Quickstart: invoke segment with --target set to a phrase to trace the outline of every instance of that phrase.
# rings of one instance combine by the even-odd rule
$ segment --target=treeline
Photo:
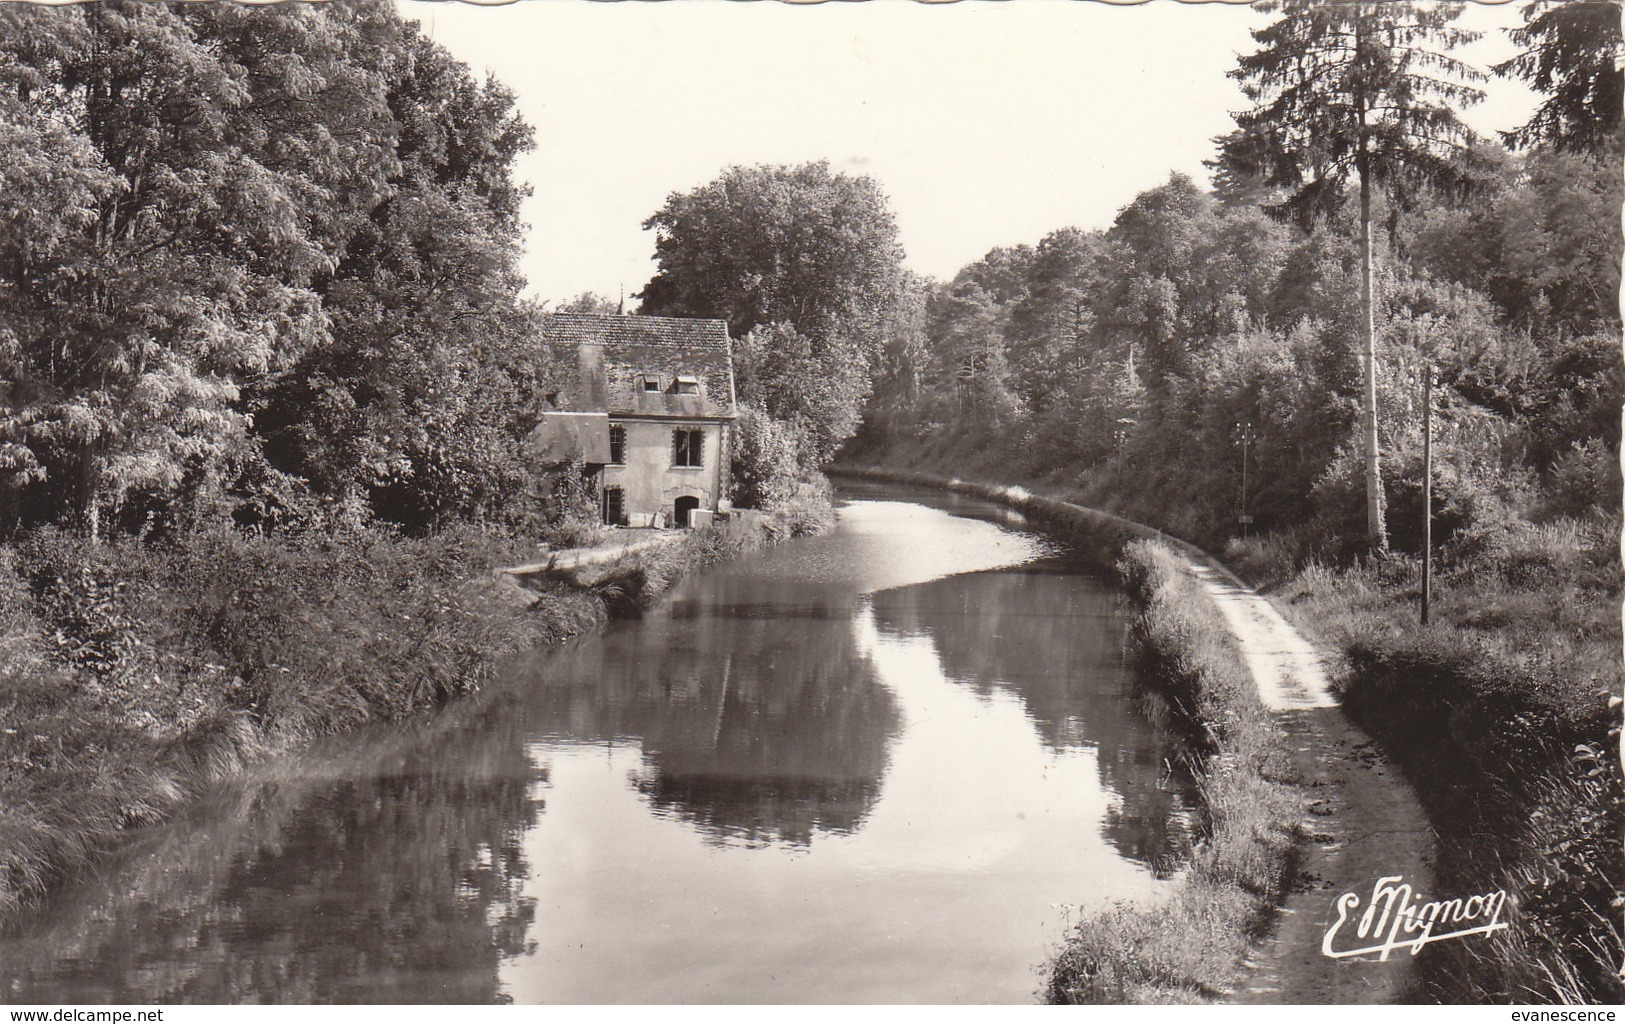
[[[535,310],[519,300],[520,202],[528,190],[512,178],[512,160],[533,143],[508,91],[495,81],[482,82],[382,0],[325,5],[95,3],[57,9],[8,4],[0,21],[0,401],[0,537],[49,522],[98,534],[162,535],[221,520],[264,532],[375,518],[419,532],[461,520],[532,515],[520,442],[535,417]]]
[[[1095,499],[1210,545],[1240,533],[1244,433],[1249,437],[1247,510],[1259,532],[1301,526],[1320,551],[1352,553],[1364,544],[1359,424],[1358,271],[1346,221],[1329,220],[1306,232],[1252,205],[1231,204],[1178,175],[1137,197],[1106,231],[1058,230],[1034,245],[995,250],[931,292],[918,374],[873,403],[866,441],[997,456],[1028,473],[1061,473]],[[1511,513],[1575,513],[1616,506],[1620,398],[1617,253],[1611,235],[1620,197],[1617,170],[1604,159],[1549,153],[1520,158],[1504,154],[1491,190],[1471,207],[1442,206],[1393,216],[1393,246],[1378,267],[1379,413],[1393,544],[1407,551],[1419,548],[1422,373],[1437,366],[1435,482],[1442,539],[1477,536]]]
[[[1360,185],[1352,167],[1341,178],[1326,169],[1333,156],[1307,152],[1261,160],[1258,119],[1221,141],[1211,191],[1180,175],[1140,194],[1103,230],[1060,229],[1033,244],[996,249],[928,292],[923,335],[872,401],[862,444],[1001,464],[1077,487],[1084,497],[1213,546],[1241,533],[1240,515],[1252,516],[1251,532],[1291,531],[1301,551],[1341,559],[1370,549],[1365,525]],[[1539,143],[1522,152],[1464,134],[1456,146],[1409,142],[1426,153],[1430,175],[1393,173],[1371,182],[1376,419],[1389,541],[1403,552],[1419,550],[1423,375],[1435,366],[1435,537],[1459,548],[1481,542],[1511,517],[1613,513],[1617,507],[1620,402],[1618,110],[1601,99],[1594,117],[1576,109],[1569,122],[1548,111],[1516,139]],[[1372,30],[1405,19],[1407,5],[1289,5],[1264,39],[1321,31],[1327,7],[1363,14]],[[1528,17],[1585,19],[1564,60],[1616,50],[1619,27],[1579,4],[1550,10],[1535,4]],[[1395,63],[1344,54],[1356,73],[1401,75]],[[1403,140],[1372,138],[1392,156]],[[1535,66],[1530,56],[1507,71]]]

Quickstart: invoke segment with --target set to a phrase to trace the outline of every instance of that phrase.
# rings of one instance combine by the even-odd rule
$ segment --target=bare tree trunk
[[[1363,96],[1360,101],[1361,140],[1358,157],[1361,227],[1360,253],[1361,257],[1361,289],[1364,368],[1363,434],[1366,469],[1366,491],[1369,547],[1372,552],[1387,551],[1388,545],[1384,511],[1384,497],[1380,467],[1380,453],[1377,424],[1376,369],[1376,339],[1374,305],[1374,277],[1370,199],[1370,179],[1365,134],[1366,111]]]

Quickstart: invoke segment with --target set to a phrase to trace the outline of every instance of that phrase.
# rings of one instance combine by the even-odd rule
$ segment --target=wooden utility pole
[[[1423,551],[1420,621],[1424,626],[1429,623],[1431,591],[1431,503],[1432,485],[1431,462],[1433,367],[1430,363],[1425,369],[1424,394],[1424,441],[1423,464]]]

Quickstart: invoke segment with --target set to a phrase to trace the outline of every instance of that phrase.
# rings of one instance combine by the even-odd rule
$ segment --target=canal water
[[[1175,741],[1153,729],[1123,663],[1124,621],[1114,589],[1002,509],[975,501],[865,486],[844,492],[838,527],[830,535],[788,543],[690,577],[646,617],[517,662],[484,694],[414,724],[338,737],[222,789],[177,821],[151,830],[0,940],[0,994],[12,1003],[159,1002],[1032,1002],[1068,921],[1116,900],[1155,901],[1188,838],[1193,797],[1169,766]]]

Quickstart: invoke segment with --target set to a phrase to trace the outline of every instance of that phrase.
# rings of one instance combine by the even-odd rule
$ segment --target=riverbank
[[[1390,785],[1401,772],[1438,842],[1432,872],[1441,897],[1505,890],[1513,910],[1509,928],[1489,938],[1431,944],[1422,951],[1399,1001],[1453,1003],[1492,1001],[1598,1003],[1621,999],[1619,914],[1625,907],[1625,812],[1619,764],[1620,719],[1618,519],[1594,518],[1535,525],[1516,521],[1451,553],[1435,574],[1433,624],[1417,624],[1419,565],[1400,555],[1333,568],[1304,555],[1296,537],[1274,535],[1229,545],[1226,559],[1331,656],[1327,668],[1345,713],[1317,731],[1320,761],[1327,767],[1358,765],[1328,791],[1359,792]],[[1102,525],[1102,554],[1129,532],[1119,517],[1096,511],[1090,520]],[[916,471],[875,471],[926,486],[946,478]],[[1315,839],[1307,848],[1306,868],[1340,846]],[[1389,826],[1354,807],[1347,830]],[[1309,834],[1329,836],[1327,808],[1319,808]],[[1022,488],[960,484],[990,496]]]
[[[1199,780],[1203,814],[1199,840],[1169,899],[1153,906],[1122,905],[1079,923],[1052,966],[1047,995],[1053,1003],[1183,1003],[1217,1001],[1237,991],[1246,974],[1247,954],[1273,924],[1273,912],[1283,898],[1303,839],[1299,826],[1302,779],[1294,776],[1283,731],[1262,703],[1232,634],[1186,559],[1163,542],[1140,540],[1128,544],[1118,563],[1124,586],[1139,612],[1133,627],[1142,680],[1166,697],[1174,715],[1194,741],[1189,771]]]
[[[637,614],[685,573],[777,539],[827,528],[829,512],[800,507],[793,515],[761,517],[750,529],[707,528],[626,564],[589,589],[553,582],[518,583],[495,570],[536,555],[529,541],[468,527],[415,539],[364,526],[342,534],[263,538],[221,528],[153,545],[130,539],[97,543],[60,531],[40,531],[13,548],[0,548],[0,792],[0,921],[77,872],[136,829],[164,820],[211,786],[274,753],[369,722],[401,719],[476,691],[507,655],[590,632],[615,615]]]
[[[1410,980],[1410,962],[1324,958],[1320,947],[1334,897],[1396,870],[1426,886],[1432,845],[1427,823],[1408,786],[1335,705],[1319,656],[1265,600],[1196,547],[1119,516],[1032,494],[1022,487],[962,481],[915,471],[863,468],[850,474],[976,494],[1020,509],[1037,523],[1062,535],[1100,568],[1115,566],[1139,612],[1134,628],[1142,680],[1166,700],[1168,713],[1192,740],[1191,773],[1201,780],[1206,817],[1201,841],[1167,904],[1146,910],[1125,906],[1080,923],[1053,965],[1048,996],[1065,1002],[1354,1002],[1401,998]]]
[[[1079,923],[1052,967],[1046,995],[1054,1002],[1126,1003],[1214,1001],[1235,993],[1247,974],[1249,952],[1269,931],[1303,843],[1303,779],[1294,777],[1284,730],[1265,707],[1234,633],[1221,617],[1216,602],[1193,570],[1200,568],[1236,589],[1243,585],[1195,547],[1151,528],[1109,513],[1032,494],[1025,489],[880,468],[843,468],[839,474],[937,487],[987,498],[1019,509],[1040,526],[1060,536],[1099,568],[1116,570],[1139,613],[1133,628],[1141,679],[1162,698],[1178,729],[1192,739],[1188,769],[1198,781],[1204,809],[1200,840],[1170,899],[1152,908],[1122,906]]]

